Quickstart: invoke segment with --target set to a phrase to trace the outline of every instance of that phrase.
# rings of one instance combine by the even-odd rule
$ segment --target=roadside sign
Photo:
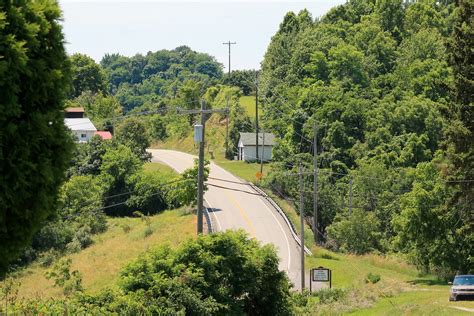
[[[332,286],[332,272],[330,269],[319,266],[321,267],[311,269],[310,272],[310,294],[312,291],[312,283],[315,282],[319,283],[324,282],[329,282],[329,288],[333,287]]]
[[[330,274],[330,270],[325,268],[317,268],[312,270],[312,280],[315,282],[329,282]]]

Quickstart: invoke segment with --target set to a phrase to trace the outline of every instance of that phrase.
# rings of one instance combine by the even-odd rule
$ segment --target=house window
[[[81,134],[81,138],[86,138],[86,134]]]

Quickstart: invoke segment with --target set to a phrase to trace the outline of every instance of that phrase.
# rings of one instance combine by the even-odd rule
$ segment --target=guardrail
[[[208,209],[208,207],[204,207],[204,212],[205,218],[207,223],[208,231],[209,234],[213,232],[212,223]]]
[[[289,219],[285,213],[276,202],[267,195],[264,191],[254,184],[249,182],[249,184],[254,190],[265,198],[269,203],[282,217],[288,226],[289,226],[292,236],[299,246],[301,247],[301,241],[292,222]],[[305,245],[305,253],[309,255],[312,255],[312,253],[309,248],[308,249]]]

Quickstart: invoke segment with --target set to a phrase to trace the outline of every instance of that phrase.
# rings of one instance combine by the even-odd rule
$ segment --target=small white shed
[[[89,141],[95,134],[97,130],[91,121],[87,118],[65,118],[65,124],[73,133],[76,137],[76,142],[82,143]]]
[[[240,133],[240,137],[238,145],[238,160],[249,161],[257,161],[257,154],[256,156],[257,149],[256,142],[257,144],[256,133]],[[258,133],[258,161],[263,157],[263,161],[268,161],[272,159],[272,151],[275,144],[275,136],[271,133]]]

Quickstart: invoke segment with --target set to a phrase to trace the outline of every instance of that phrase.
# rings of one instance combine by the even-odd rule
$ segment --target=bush
[[[381,276],[378,274],[372,274],[371,272],[367,275],[366,279],[366,283],[370,283],[369,282],[373,284],[377,283],[381,280]]]
[[[289,282],[286,275],[278,269],[278,258],[274,248],[269,245],[261,246],[256,240],[250,239],[242,232],[228,232],[202,236],[195,240],[190,240],[174,251],[166,246],[147,253],[139,259],[127,266],[121,273],[120,285],[125,294],[147,303],[148,311],[172,307],[174,312],[182,311],[187,314],[217,313],[226,314],[257,314],[280,315],[289,313]]]
[[[327,230],[329,239],[334,239],[341,250],[357,254],[363,254],[380,248],[380,240],[381,236],[380,229],[380,223],[376,216],[371,212],[365,212],[359,209],[353,212],[352,216],[337,216],[333,224],[330,225]]]
[[[39,254],[38,259],[38,261],[42,266],[47,267],[48,267],[60,257],[61,253],[57,250],[53,249],[50,249],[46,251]]]
[[[128,199],[126,203],[126,206],[131,209],[138,210],[142,213],[147,214],[155,214],[166,209],[168,207],[165,194],[167,188],[163,185],[170,180],[158,172],[147,172],[141,171],[131,176],[128,182],[128,186],[133,192]]]
[[[319,297],[321,303],[323,304],[327,304],[339,301],[345,298],[347,293],[345,290],[341,289],[331,288],[333,289],[323,289],[317,292],[317,296]]]
[[[60,251],[77,252],[88,246],[92,243],[92,235],[106,230],[106,218],[104,214],[100,209],[102,206],[102,197],[103,189],[99,184],[98,179],[88,174],[88,176],[74,176],[60,188],[58,208],[56,216],[41,229],[34,237],[32,247],[35,252],[43,252],[53,249],[56,256]],[[49,259],[45,262],[48,264]]]
[[[48,279],[53,279],[55,285],[53,286],[62,287],[65,295],[69,295],[79,291],[83,291],[82,284],[82,276],[80,272],[76,270],[71,272],[70,268],[72,261],[71,259],[62,259],[57,262],[54,265],[50,270],[45,273],[45,277]]]

